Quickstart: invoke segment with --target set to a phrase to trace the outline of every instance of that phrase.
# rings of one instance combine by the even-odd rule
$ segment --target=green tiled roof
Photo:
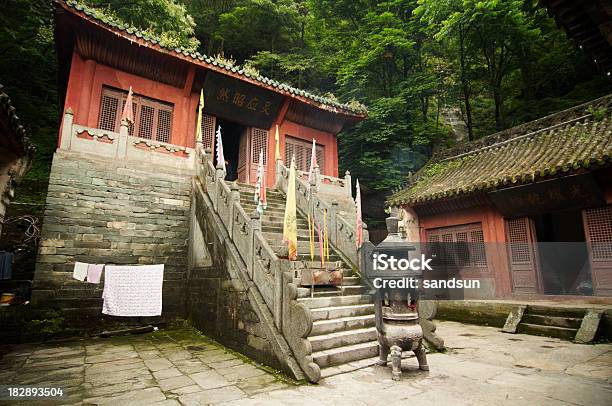
[[[440,199],[447,199],[478,192],[490,191],[504,187],[529,183],[548,178],[560,177],[585,168],[591,168],[609,165],[612,160],[612,94],[587,104],[527,124],[516,128],[531,130],[523,132],[513,129],[487,137],[481,140],[442,152],[435,157],[416,174],[411,185],[391,196],[388,200],[389,205],[418,205]],[[549,123],[545,128],[532,129],[542,127],[541,123]],[[504,139],[507,134],[512,135]]]
[[[337,109],[360,116],[367,113],[365,106],[351,103],[349,104],[340,103],[332,99],[316,95],[301,89],[296,88],[291,86],[260,75],[253,75],[238,66],[227,64],[212,57],[208,56],[183,48],[171,48],[164,45],[159,38],[148,34],[134,27],[119,23],[100,12],[84,5],[75,0],[55,0],[58,4],[68,6],[68,8],[75,10],[107,26],[114,31],[120,31],[124,35],[138,38],[147,42],[152,45],[157,46],[173,53],[188,57],[202,64],[208,64],[256,81],[269,86],[280,91],[284,91],[296,96],[300,96],[318,103],[329,109]]]

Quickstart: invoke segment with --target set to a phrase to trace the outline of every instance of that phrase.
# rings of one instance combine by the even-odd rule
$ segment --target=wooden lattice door
[[[215,149],[216,118],[217,117],[211,115],[203,114],[202,117],[201,127],[203,148],[205,149],[209,148],[213,153]]]
[[[238,162],[237,171],[238,181],[244,183],[249,183],[249,169],[248,160],[250,147],[249,132],[246,128],[242,133],[240,137],[239,146]]]
[[[512,289],[514,293],[531,294],[539,293],[542,285],[538,267],[537,249],[535,229],[533,222],[530,218],[526,217],[506,219],[506,239],[508,246],[508,257],[512,283]]]
[[[585,210],[583,212],[583,219],[586,238],[589,250],[589,255],[594,293],[597,295],[608,296],[612,296],[612,206],[609,205],[604,207]]]
[[[249,174],[250,183],[255,183],[257,179],[257,168],[259,164],[259,154],[263,149],[263,163],[265,168],[267,161],[267,153],[268,131],[261,129],[252,127],[250,130],[250,151]]]

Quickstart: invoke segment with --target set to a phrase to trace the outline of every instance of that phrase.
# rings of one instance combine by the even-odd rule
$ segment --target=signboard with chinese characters
[[[204,86],[205,104],[204,111],[208,114],[258,128],[267,129],[271,127],[283,100],[283,96],[228,76],[212,72],[208,72],[206,76]]]
[[[606,203],[595,179],[591,174],[569,176],[562,178],[504,189],[490,193],[491,199],[504,216],[524,216],[535,215],[558,210],[579,209],[599,206]]]

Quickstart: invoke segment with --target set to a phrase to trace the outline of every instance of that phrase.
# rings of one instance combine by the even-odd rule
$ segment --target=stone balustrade
[[[73,123],[73,112],[69,107],[64,114],[61,136],[60,150],[91,154],[113,159],[132,160],[147,162],[155,165],[175,167],[190,170],[195,170],[195,149],[138,137],[129,136],[127,123],[123,121],[119,133],[80,125]]]

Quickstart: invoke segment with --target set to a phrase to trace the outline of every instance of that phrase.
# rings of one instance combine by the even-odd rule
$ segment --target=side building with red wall
[[[547,299],[574,299],[609,302],[612,295],[612,121],[611,113],[612,95],[606,97],[497,133],[476,141],[439,152],[414,178],[406,188],[390,197],[389,205],[400,206],[405,235],[408,240],[430,244],[444,243],[465,244],[466,251],[455,255],[460,278],[481,280],[482,289],[466,294],[466,298]]]

